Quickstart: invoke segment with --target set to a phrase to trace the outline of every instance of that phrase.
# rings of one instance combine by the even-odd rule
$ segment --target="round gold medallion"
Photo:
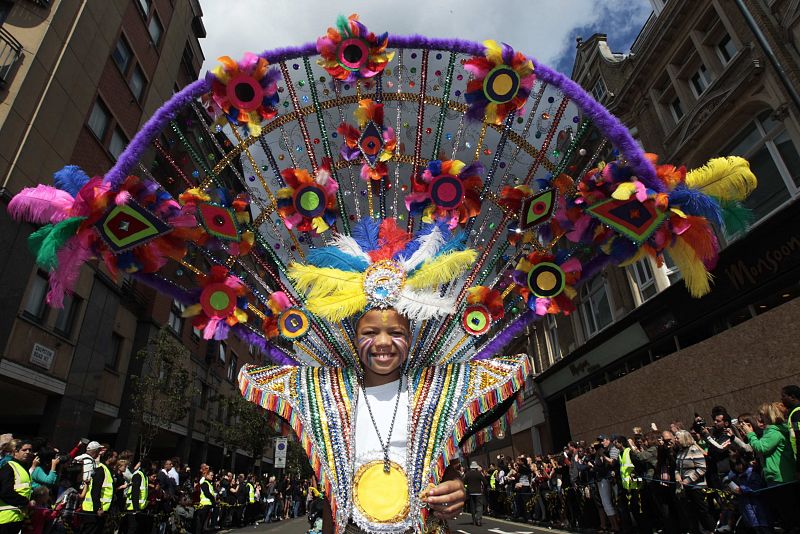
[[[408,479],[402,467],[394,462],[390,462],[390,468],[388,474],[384,469],[384,462],[379,460],[366,463],[359,468],[354,477],[353,494],[354,503],[359,511],[367,520],[377,523],[397,523],[406,518],[409,512]]]

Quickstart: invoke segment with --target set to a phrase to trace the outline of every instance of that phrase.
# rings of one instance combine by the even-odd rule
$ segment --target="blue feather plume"
[[[677,207],[689,215],[702,216],[720,226],[722,225],[722,210],[717,200],[699,191],[691,189],[684,184],[679,184],[669,195],[669,200],[670,206]]]
[[[465,250],[467,235],[462,231],[458,231],[451,236],[442,246],[434,257],[437,257],[450,252]]]
[[[439,227],[440,231],[443,235],[447,235],[449,232],[446,222],[440,221],[437,221],[423,224],[418,232],[414,236],[413,240],[409,241],[405,248],[394,255],[394,259],[401,258],[409,258],[419,249],[422,238],[432,233],[434,228]]]
[[[351,235],[361,248],[365,252],[373,251],[379,248],[379,233],[380,223],[368,216],[358,221],[353,227]]]
[[[89,176],[79,167],[75,165],[68,165],[53,174],[55,188],[68,192],[71,196],[76,197],[81,188],[90,180]]]
[[[630,258],[637,253],[638,247],[631,241],[629,239],[618,236],[611,242],[610,257],[613,259],[614,263],[620,263]]]
[[[317,267],[333,268],[344,271],[357,272],[361,272],[367,269],[368,263],[364,258],[352,256],[334,247],[329,246],[309,250],[307,254],[307,259],[308,263]]]

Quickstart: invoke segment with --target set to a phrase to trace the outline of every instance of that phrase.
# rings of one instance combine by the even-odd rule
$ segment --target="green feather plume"
[[[744,233],[749,229],[753,219],[753,214],[751,210],[738,201],[733,201],[721,203],[723,223],[726,236],[732,236]]]
[[[37,264],[48,270],[53,270],[58,267],[58,261],[57,254],[60,248],[72,237],[77,233],[79,227],[86,217],[72,217],[59,222],[54,225],[47,224],[29,236],[28,241],[29,248],[36,257]]]

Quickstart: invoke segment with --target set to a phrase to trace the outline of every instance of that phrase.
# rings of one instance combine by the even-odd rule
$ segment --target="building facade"
[[[242,342],[207,342],[182,318],[180,305],[125,276],[110,274],[99,263],[84,267],[74,295],[66,297],[64,309],[52,309],[45,303],[46,274],[35,267],[25,242],[33,227],[10,220],[5,209],[0,209],[0,302],[5,312],[0,317],[0,427],[19,435],[46,436],[62,447],[82,437],[108,442],[114,447],[135,449],[138,435],[130,413],[131,377],[141,372],[141,361],[133,357],[165,327],[193,355],[187,365],[195,379],[196,394],[188,417],[173,423],[155,442],[153,458],[179,455],[185,460],[223,464],[223,448],[211,433],[212,423],[226,421],[222,399],[237,394],[236,377],[241,364],[262,361],[262,355]],[[53,173],[67,164],[76,164],[91,176],[106,172],[141,126],[176,90],[197,79],[204,57],[198,40],[206,36],[198,0],[40,0],[0,2],[0,170],[3,205],[22,188],[52,182]],[[214,135],[200,117],[176,117],[186,136],[161,140],[142,161],[153,161],[145,171],[158,178],[168,189],[181,187],[178,178],[193,172],[192,155],[215,153]],[[171,276],[192,276],[177,269]]]
[[[578,41],[572,78],[619,117],[648,151],[658,154],[661,162],[680,163],[694,169],[714,157],[740,154],[748,159],[760,185],[746,202],[754,217],[750,231],[734,236],[718,230],[722,250],[711,295],[692,300],[668,257],[661,266],[648,257],[626,268],[608,268],[580,288],[576,312],[567,317],[546,317],[530,329],[528,340],[519,342],[532,356],[536,374],[511,436],[494,446],[504,450],[513,445],[515,453],[546,453],[564,446],[569,439],[593,440],[598,434],[619,433],[630,435],[633,427],[666,426],[672,421],[690,421],[695,412],[708,417],[712,406],[723,405],[734,415],[755,410],[761,402],[778,400],[782,385],[800,382],[800,349],[789,326],[798,320],[800,237],[798,233],[800,181],[800,98],[800,10],[794,2],[775,0],[710,1],[652,0],[654,11],[627,54],[613,53],[602,33]]]

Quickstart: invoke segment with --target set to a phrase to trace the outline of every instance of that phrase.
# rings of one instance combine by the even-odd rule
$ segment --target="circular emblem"
[[[353,494],[353,501],[357,509],[368,521],[376,523],[398,523],[407,517],[409,512],[408,483],[407,476],[401,466],[395,462],[390,462],[390,468],[388,474],[384,469],[384,461],[378,460],[366,463],[359,468],[354,477]]]
[[[370,156],[376,156],[382,147],[382,140],[375,135],[371,135],[363,138],[360,142],[360,146],[365,155]]]
[[[545,262],[534,265],[528,274],[527,282],[529,288],[534,295],[541,298],[551,298],[560,294],[563,290],[565,286],[565,275],[562,269],[558,265],[548,262]]]
[[[501,65],[496,67],[485,77],[483,85],[483,92],[487,99],[495,103],[502,104],[511,101],[516,95],[520,86],[520,79],[517,73],[511,68],[505,65]]]
[[[306,334],[309,329],[310,325],[309,319],[307,315],[303,310],[296,308],[290,308],[281,313],[278,320],[278,327],[281,334],[284,338],[291,339],[296,339],[301,337]]]
[[[546,205],[548,204],[543,201],[536,201],[531,208],[532,212],[536,215],[540,215],[544,214],[547,210],[548,206]]]
[[[316,185],[309,185],[300,188],[295,192],[293,200],[295,209],[301,216],[311,218],[321,216],[325,211],[327,202],[324,190]]]
[[[202,292],[200,298],[200,303],[203,310],[207,316],[211,317],[224,318],[229,316],[233,311],[236,305],[236,301],[237,297],[232,289],[223,283],[212,283],[205,287]]]
[[[337,58],[340,65],[344,68],[351,71],[357,71],[366,63],[369,53],[367,45],[363,40],[356,38],[349,38],[340,43],[337,53]]]
[[[487,307],[481,304],[474,304],[466,307],[462,317],[462,326],[468,334],[475,336],[480,336],[487,332],[491,325],[491,315]]]
[[[364,290],[370,305],[378,307],[387,307],[393,305],[397,299],[404,285],[406,278],[406,273],[402,267],[398,262],[391,260],[382,260],[369,266],[365,272],[364,279]]]
[[[256,80],[245,74],[240,74],[229,81],[226,88],[226,93],[228,98],[233,105],[240,110],[247,112],[253,111],[261,105],[263,98],[263,90]]]
[[[447,175],[442,175],[437,177],[431,182],[430,191],[430,196],[433,202],[437,207],[448,210],[457,208],[461,205],[464,199],[465,191],[461,180],[453,176]]]

